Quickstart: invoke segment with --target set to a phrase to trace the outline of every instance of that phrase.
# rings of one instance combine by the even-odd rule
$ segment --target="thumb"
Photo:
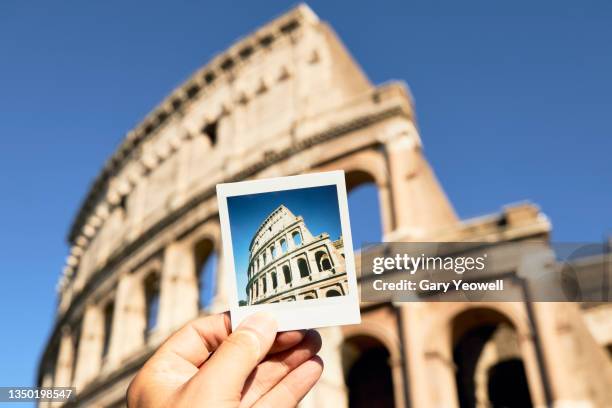
[[[190,382],[195,383],[196,389],[202,390],[206,389],[224,400],[235,397],[239,400],[245,381],[261,360],[266,356],[273,344],[277,333],[277,323],[270,313],[259,312],[246,318],[237,328],[219,347],[208,360],[202,366],[199,371]]]

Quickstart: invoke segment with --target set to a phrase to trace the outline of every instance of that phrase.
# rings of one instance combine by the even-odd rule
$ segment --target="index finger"
[[[231,332],[231,324],[229,313],[225,312],[226,313],[207,316],[198,318],[188,323],[168,338],[159,348],[159,352],[170,352],[189,362],[199,368],[230,334]],[[277,334],[275,341],[269,353],[277,353],[288,349],[300,343],[303,339],[305,335],[306,331],[290,331]]]

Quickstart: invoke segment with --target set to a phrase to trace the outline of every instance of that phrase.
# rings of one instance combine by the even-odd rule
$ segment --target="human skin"
[[[187,324],[167,339],[138,372],[128,388],[127,397],[128,408],[211,407],[217,408],[244,407],[295,407],[320,378],[323,368],[323,361],[316,354],[321,348],[321,336],[314,330],[277,333],[277,322],[267,313],[257,313],[244,320],[233,333],[228,313],[199,318]]]

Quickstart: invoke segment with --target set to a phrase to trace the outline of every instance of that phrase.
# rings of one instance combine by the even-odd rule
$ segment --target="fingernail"
[[[276,320],[271,313],[265,312],[258,312],[248,317],[238,326],[237,330],[242,330],[244,329],[253,331],[257,334],[263,339],[267,339],[276,335],[277,329],[277,324]]]

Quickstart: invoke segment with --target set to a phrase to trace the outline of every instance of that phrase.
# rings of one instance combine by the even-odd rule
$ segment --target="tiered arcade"
[[[345,295],[348,289],[348,284],[345,267],[342,238],[332,241],[326,232],[313,237],[302,217],[296,216],[285,206],[281,205],[271,213],[261,225],[251,241],[249,249],[248,283],[246,288],[249,304],[272,303],[286,301],[304,300]]]

